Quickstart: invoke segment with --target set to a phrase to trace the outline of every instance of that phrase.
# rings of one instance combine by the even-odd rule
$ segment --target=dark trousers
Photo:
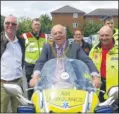
[[[31,75],[26,75],[27,79],[27,84],[29,89],[30,88],[29,81],[30,83],[32,73]],[[32,90],[28,90],[28,99],[31,100],[32,95],[34,91]]]
[[[102,83],[100,89],[101,90],[106,91],[106,80],[102,78],[101,79]],[[105,93],[102,93],[100,90],[99,97],[100,102],[104,102],[105,101],[104,96]]]
[[[32,77],[31,77],[33,73],[34,65],[30,66],[25,66],[26,77],[28,86],[29,89],[30,87],[29,83]],[[35,90],[28,90],[28,99],[31,100],[32,95],[34,91]]]

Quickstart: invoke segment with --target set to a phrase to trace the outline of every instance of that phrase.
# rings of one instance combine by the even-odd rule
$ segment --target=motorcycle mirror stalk
[[[23,105],[27,105],[32,104],[30,105],[34,104],[29,100],[27,99],[23,96],[23,91],[21,87],[19,85],[15,84],[3,84],[3,86],[6,92],[10,94],[11,95],[16,96],[16,97]]]

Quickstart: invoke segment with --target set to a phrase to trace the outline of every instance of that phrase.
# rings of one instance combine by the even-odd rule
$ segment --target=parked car
[[[92,45],[92,41],[91,41],[90,37],[85,37],[83,38],[85,42],[87,42]],[[69,42],[73,42],[75,40],[73,38],[69,38],[68,40]]]
[[[83,38],[85,42],[87,42],[92,45],[92,39],[91,41],[90,37],[85,37]]]
[[[68,39],[69,43],[73,42],[75,40],[72,38],[70,38]]]
[[[93,34],[95,35],[91,35],[87,37],[85,37],[83,38],[85,42],[87,42],[93,46],[96,45],[99,41],[99,39],[98,34]],[[69,38],[68,40],[69,42],[73,42],[75,40],[73,38]]]
[[[99,38],[98,34],[94,34],[94,35],[89,36],[91,40],[93,46],[99,43]]]

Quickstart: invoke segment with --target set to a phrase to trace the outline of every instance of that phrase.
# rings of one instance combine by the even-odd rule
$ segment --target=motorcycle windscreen
[[[74,107],[74,106],[80,109],[80,110],[75,111],[75,112],[80,111],[78,112],[82,112],[83,105],[85,100],[86,100],[87,94],[88,93],[96,90],[92,84],[92,78],[90,74],[90,72],[86,64],[83,62],[79,60],[73,59],[69,59],[65,57],[63,58],[58,58],[52,59],[45,63],[45,64],[42,69],[41,74],[41,79],[36,85],[36,90],[44,91],[43,92],[43,101],[45,101],[44,107],[45,112],[49,112],[51,110],[47,109],[54,105],[55,105],[55,107],[63,108],[62,106],[64,106],[64,109],[66,111],[65,105],[67,106]],[[58,108],[56,111],[53,107],[52,112],[58,111]],[[55,99],[50,99],[53,97],[52,94],[55,95]],[[50,104],[50,107],[47,104],[46,106],[47,102]],[[68,95],[67,96],[63,95],[63,93]],[[70,111],[74,113],[73,109]]]

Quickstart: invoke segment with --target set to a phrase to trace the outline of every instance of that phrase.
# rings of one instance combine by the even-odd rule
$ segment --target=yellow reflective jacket
[[[117,86],[118,84],[118,64],[119,56],[118,58],[119,51],[118,53],[119,46],[118,48],[118,43],[115,39],[114,42],[114,47],[107,53],[106,60],[106,93],[104,97],[107,98],[107,93],[109,89],[113,86]],[[101,45],[99,42],[99,44],[93,47],[90,52],[89,56],[93,61],[99,71],[100,71],[101,64],[102,58],[102,52]]]
[[[115,40],[119,40],[119,35],[118,37],[119,33],[118,35],[118,29],[116,28],[114,28],[114,32],[113,36]]]
[[[47,36],[43,33],[40,34],[39,39],[37,39],[31,34],[33,33],[28,32],[23,34],[22,35],[22,36],[25,40],[25,62],[31,64],[35,64],[35,63],[39,57],[42,51],[43,45],[43,44],[47,42],[47,38],[44,36]]]

